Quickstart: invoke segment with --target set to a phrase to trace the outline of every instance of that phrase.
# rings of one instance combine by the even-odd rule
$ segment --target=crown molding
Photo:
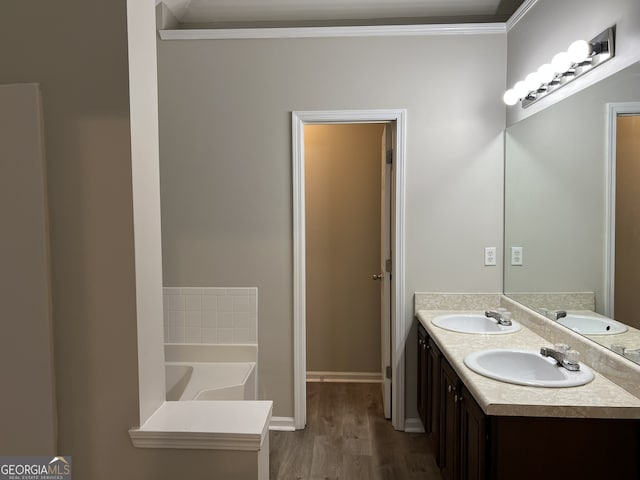
[[[468,24],[445,24],[411,25],[350,26],[340,27],[304,27],[282,28],[245,28],[223,29],[193,29],[159,30],[160,40],[211,40],[234,39],[275,39],[298,38],[328,38],[351,37],[416,36],[467,35],[492,34],[502,34],[507,32],[505,23],[472,23]]]
[[[505,25],[506,25],[506,31],[508,32],[527,14],[530,9],[534,7],[538,0],[525,0],[521,5],[507,21]]]

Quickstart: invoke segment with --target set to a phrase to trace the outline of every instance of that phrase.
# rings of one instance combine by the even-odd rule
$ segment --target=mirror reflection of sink
[[[504,382],[521,385],[541,387],[570,387],[583,385],[591,381],[594,377],[592,371],[581,363],[579,371],[570,371],[562,367],[559,367],[554,359],[542,356],[539,352],[531,350],[503,349],[494,349],[475,352],[468,355],[464,358],[465,365],[475,372],[487,377]]]
[[[622,333],[628,330],[626,325],[606,317],[602,317],[590,315],[568,313],[566,317],[558,319],[558,323],[567,327],[580,334],[593,335],[609,335]]]
[[[432,321],[433,324],[444,329],[461,333],[486,334],[503,334],[512,333],[520,330],[521,326],[518,322],[512,320],[512,325],[508,326],[498,324],[496,320],[489,318],[482,314],[448,314],[435,317]]]

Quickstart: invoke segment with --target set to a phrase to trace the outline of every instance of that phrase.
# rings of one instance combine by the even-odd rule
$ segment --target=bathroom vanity
[[[582,386],[563,388],[549,388],[517,385],[496,380],[477,374],[465,365],[464,358],[471,353],[488,349],[501,348],[537,350],[552,343],[523,325],[517,332],[500,335],[459,333],[441,328],[431,322],[445,311],[417,310],[418,332],[418,411],[426,431],[432,438],[443,480],[506,480],[536,478],[572,478],[589,479],[614,478],[624,480],[640,479],[640,399],[596,371],[593,380]]]

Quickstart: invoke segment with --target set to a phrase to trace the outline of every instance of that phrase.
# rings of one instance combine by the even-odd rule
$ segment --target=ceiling
[[[215,27],[282,26],[372,25],[391,24],[505,22],[525,0],[313,0],[162,0],[183,27],[207,26]]]

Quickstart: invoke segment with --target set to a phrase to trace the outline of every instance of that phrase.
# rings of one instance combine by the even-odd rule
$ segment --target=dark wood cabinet
[[[459,458],[460,474],[460,479],[473,480],[482,480],[487,478],[487,464],[486,457],[488,441],[487,426],[487,417],[470,393],[463,386],[460,398],[460,420],[459,424],[460,438],[460,454]]]
[[[418,367],[417,374],[418,378],[417,401],[418,413],[427,434],[434,434],[438,433],[439,418],[440,363],[441,353],[433,341],[428,335],[425,329],[419,324],[418,331]]]
[[[425,330],[422,325],[418,325],[418,334],[417,355],[418,359],[417,378],[417,406],[418,414],[423,424],[426,433],[431,433],[431,424],[432,418],[428,409],[429,403],[427,398],[429,394],[428,383],[428,362],[429,358],[428,351],[428,342],[429,338]]]
[[[428,417],[430,420],[430,431],[435,452],[439,452],[440,400],[441,353],[433,340],[429,337],[427,351],[428,355],[427,370],[427,385]],[[436,461],[439,466],[439,458],[436,454]]]
[[[556,478],[598,480],[602,479],[629,480],[640,480],[640,426],[638,420],[618,419],[541,417],[519,417],[489,416],[490,441],[485,456],[490,466],[487,477],[491,480],[538,480],[545,475],[549,478]]]
[[[460,407],[459,398],[461,387],[461,382],[453,369],[445,359],[441,359],[441,366],[440,391],[440,423],[439,446],[439,465],[443,480],[458,480],[460,476],[459,456],[460,452],[459,444],[460,436],[459,432],[460,420]]]
[[[558,477],[594,479],[613,478],[624,480],[640,480],[640,419],[618,419],[498,416],[486,415],[424,328],[418,325],[418,400],[420,415],[426,430],[433,437],[437,461],[443,480],[537,480],[546,473]]]
[[[486,476],[487,428],[487,417],[470,393],[466,389],[456,373],[447,361],[442,359],[441,377],[440,438],[440,466],[443,480],[484,480]]]

